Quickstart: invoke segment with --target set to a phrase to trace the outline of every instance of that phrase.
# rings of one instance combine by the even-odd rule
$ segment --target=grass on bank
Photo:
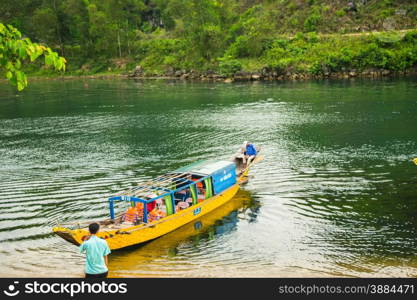
[[[111,59],[99,58],[92,60],[80,67],[69,60],[66,75],[90,75],[99,74],[106,75],[127,74],[138,65],[142,67],[145,76],[153,76],[174,75],[176,70],[183,70],[184,72],[213,73],[221,74],[225,76],[232,76],[238,72],[269,72],[277,75],[289,73],[302,73],[314,75],[351,71],[361,72],[368,69],[398,71],[403,71],[411,69],[417,66],[417,30],[411,30],[406,32],[396,31],[366,34],[350,35],[335,34],[329,35],[319,35],[313,32],[309,33],[299,33],[292,37],[282,36],[260,40],[255,42],[248,39],[239,39],[228,47],[222,56],[209,60],[205,60],[197,56],[193,56],[193,52],[186,48],[187,43],[180,39],[162,38],[136,41],[135,45],[139,54],[133,57],[128,57],[121,59]],[[39,69],[34,66],[26,72],[33,76],[51,76],[51,72],[46,69]],[[256,51],[249,51],[255,48]]]

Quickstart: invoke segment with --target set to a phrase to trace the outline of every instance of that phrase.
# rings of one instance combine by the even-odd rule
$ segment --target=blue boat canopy
[[[217,171],[225,169],[223,168],[231,167],[235,165],[234,163],[230,161],[208,160],[202,160],[195,163],[178,169],[174,171],[174,173],[178,173],[183,172],[199,174],[204,175],[210,175],[216,172]]]
[[[198,175],[204,176],[208,176],[212,177],[212,181],[214,192],[214,194],[218,194],[236,183],[236,164],[230,161],[206,160],[202,160],[204,161],[199,161],[191,165],[178,169],[173,172],[186,172]]]
[[[114,196],[109,198],[110,217],[114,220],[114,206],[113,201],[129,201],[133,203],[140,202],[145,204],[144,222],[147,223],[146,204],[147,204],[163,197],[167,207],[175,207],[174,195],[179,192],[190,188],[196,205],[198,192],[196,186],[200,182],[204,182],[206,199],[222,192],[236,183],[236,166],[234,162],[226,161],[204,160],[178,169],[172,172],[159,176],[152,180],[142,183],[136,187],[126,191],[121,192]],[[174,213],[171,208],[171,213]]]

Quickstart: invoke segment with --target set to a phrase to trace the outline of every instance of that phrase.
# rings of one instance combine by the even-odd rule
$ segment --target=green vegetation
[[[28,61],[33,62],[42,55],[46,66],[51,66],[58,70],[65,70],[65,65],[66,61],[55,52],[54,52],[49,48],[32,42],[27,38],[22,39],[21,34],[17,29],[10,25],[5,26],[4,24],[0,23],[0,70],[4,70],[6,78],[21,91],[27,86],[27,79],[25,74],[22,70],[23,65]]]
[[[265,67],[280,74],[288,71],[292,71],[317,75],[333,72],[339,72],[348,71],[353,69],[359,71],[366,69],[383,69],[395,71],[408,70],[417,64],[417,31],[411,31],[405,34],[376,34],[365,36],[340,36],[336,35],[320,37],[313,33],[305,34],[298,34],[292,39],[278,38],[271,40],[268,47],[264,52],[259,59]]]
[[[416,67],[416,45],[417,9],[414,0],[357,0],[354,7],[347,5],[351,1],[339,0],[124,0],[25,0],[19,1],[3,0],[0,9],[0,21],[14,26],[37,43],[46,43],[68,60],[67,74],[121,73],[130,71],[140,64],[144,75],[171,75],[180,70],[198,73],[217,73],[229,77],[238,72],[258,72],[265,71],[280,74],[288,72],[300,72],[315,75],[352,70],[379,69],[401,71]],[[34,66],[25,70],[32,74],[48,74],[48,70]],[[370,31],[379,31],[384,33],[362,34]],[[407,29],[407,33],[401,33],[399,29]]]

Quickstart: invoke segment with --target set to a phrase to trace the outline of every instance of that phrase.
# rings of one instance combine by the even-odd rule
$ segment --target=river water
[[[417,167],[411,160],[417,156],[417,82],[415,78],[398,80],[319,81],[271,83],[203,83],[114,79],[84,79],[32,81],[27,89],[18,95],[4,81],[0,86],[0,276],[32,276],[53,277],[82,276],[84,259],[77,251],[77,247],[52,234],[51,229],[57,222],[105,218],[108,214],[106,197],[165,172],[204,158],[229,158],[245,139],[262,147],[265,159],[251,170],[251,179],[232,201],[200,220],[138,248],[113,252],[110,256],[110,276],[185,277],[261,277],[417,276]]]

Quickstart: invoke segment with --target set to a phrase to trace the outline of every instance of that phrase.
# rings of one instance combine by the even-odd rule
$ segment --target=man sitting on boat
[[[186,201],[179,201],[177,205],[176,206],[176,210],[177,212],[184,209],[188,208],[191,205]]]
[[[255,147],[252,143],[250,143],[247,141],[245,141],[245,153],[246,165],[248,166],[252,160],[256,157],[257,153],[257,151]]]
[[[163,211],[158,209],[159,208],[154,208],[148,215],[148,222],[150,222],[158,220],[166,216],[166,215]]]
[[[238,169],[244,168],[245,167],[256,157],[257,153],[256,147],[251,143],[247,141],[245,141],[241,147],[239,149],[234,155],[232,159],[233,160],[241,161],[242,162],[238,164]]]

